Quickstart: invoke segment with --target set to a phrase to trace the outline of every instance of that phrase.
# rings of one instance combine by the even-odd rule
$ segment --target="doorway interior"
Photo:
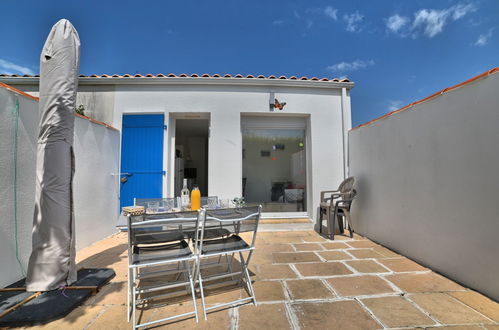
[[[177,118],[175,121],[175,152],[174,195],[179,197],[183,184],[183,178],[187,179],[189,191],[191,190],[194,184],[198,185],[202,196],[207,196],[208,192],[208,150],[209,130],[210,122],[209,118],[195,119],[185,119]]]

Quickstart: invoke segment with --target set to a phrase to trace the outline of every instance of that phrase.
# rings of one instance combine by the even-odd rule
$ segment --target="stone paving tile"
[[[205,299],[205,303],[208,305],[214,305],[222,303],[236,300],[241,299],[245,291],[240,285],[233,284],[235,285],[226,285],[221,287],[215,288],[214,287],[205,289],[204,291]]]
[[[352,259],[352,257],[346,253],[342,251],[336,250],[332,250],[330,251],[326,251],[318,252],[319,255],[326,260],[330,261],[337,260],[343,260]]]
[[[274,263],[290,263],[307,262],[311,262],[320,261],[319,257],[314,253],[312,252],[297,252],[295,253],[273,253],[273,259]]]
[[[499,323],[499,303],[495,302],[488,298],[474,291],[466,291],[462,292],[449,292],[448,294],[457,299],[495,321]]]
[[[327,243],[323,243],[321,244],[325,249],[330,250],[341,249],[345,249],[349,246],[342,242],[329,242]]]
[[[385,326],[392,327],[399,327],[420,326],[435,325],[434,321],[420,311],[409,302],[400,296],[394,296],[392,297],[387,297],[363,299],[362,301]]]
[[[260,301],[281,301],[285,300],[284,289],[279,281],[258,281],[252,284],[255,292],[257,302]],[[247,298],[246,290],[242,296]]]
[[[292,307],[298,319],[300,329],[306,330],[307,329],[343,329],[347,330],[352,329],[379,329],[380,327],[377,322],[373,320],[367,312],[355,301],[336,301],[338,302],[315,303],[301,303],[293,304]]]
[[[367,240],[364,240],[360,241],[350,241],[346,242],[346,244],[353,248],[371,248],[378,247],[379,245],[371,241]]]
[[[309,238],[310,237],[294,236],[288,236],[290,237],[284,236],[275,236],[271,237],[268,237],[264,238],[264,241],[269,244],[282,243],[303,243],[305,238]]]
[[[499,330],[499,325],[497,324],[493,325],[484,325],[484,328],[488,330]]]
[[[239,312],[238,329],[245,330],[252,330],[271,329],[275,330],[286,329],[293,329],[287,318],[285,304],[261,304],[257,306],[249,305],[240,307]]]
[[[479,325],[458,325],[456,326],[449,326],[433,327],[429,327],[424,329],[427,330],[431,330],[429,329],[440,330],[481,330],[485,329],[481,326]],[[420,328],[419,328],[417,329],[422,329]]]
[[[289,265],[283,264],[281,265],[259,265],[258,276],[261,279],[283,279],[296,278],[297,274],[291,269]]]
[[[286,244],[283,243],[279,244],[265,244],[259,247],[259,249],[263,250],[266,252],[272,252],[270,253],[277,252],[293,252],[295,251],[292,246],[291,244]]]
[[[127,323],[126,310],[126,306],[110,306],[105,309],[104,313],[100,314],[89,326],[87,329],[124,329],[131,328],[131,323]]]
[[[391,259],[379,259],[378,261],[387,267],[391,270],[395,272],[407,272],[420,271],[424,271],[428,270],[428,269],[407,258],[393,258],[395,259],[389,258]]]
[[[383,258],[385,257],[381,254],[377,252],[372,249],[351,249],[353,250],[348,250],[348,252],[357,258],[361,259],[376,258]]]
[[[350,261],[346,261],[347,264],[352,267],[357,271],[363,273],[378,273],[389,272],[389,270],[376,262],[372,260],[352,260]]]
[[[387,275],[385,278],[392,282],[398,287],[404,291],[412,293],[429,292],[454,291],[464,290],[464,288],[454,282],[434,273],[430,273],[426,274],[403,274]]]
[[[368,295],[388,293],[394,293],[393,289],[383,280],[377,276],[365,275],[360,276],[342,277],[331,278],[327,280],[332,286],[336,292],[341,296],[353,296]]]
[[[385,257],[389,258],[398,257],[402,257],[402,256],[387,248],[382,246],[376,246],[378,247],[374,247],[373,250],[381,254]]]
[[[302,276],[324,276],[345,275],[352,273],[346,266],[339,262],[323,262],[321,263],[316,263],[296,264],[295,266]]]
[[[201,305],[197,304],[199,321],[197,324],[194,316],[188,316],[158,324],[158,325],[145,328],[146,329],[174,329],[178,330],[201,329],[230,329],[231,321],[229,314],[229,310],[224,309],[208,311],[207,316],[207,320],[204,320],[203,311]],[[145,317],[143,316],[141,322],[146,322],[184,313],[191,312],[193,309],[192,305],[171,305],[152,309],[150,314]],[[123,329],[131,329],[130,325]]]
[[[320,244],[314,243],[305,243],[301,244],[294,244],[294,246],[296,249],[296,251],[318,251],[323,250],[322,246]]]
[[[487,319],[474,310],[448,295],[444,293],[429,293],[425,294],[414,294],[407,297],[444,324],[449,324],[484,323],[491,323],[491,321]]]
[[[334,294],[327,288],[321,280],[313,279],[306,279],[304,280],[292,280],[286,282],[288,288],[292,299],[322,299],[333,298]]]
[[[323,238],[318,235],[314,235],[314,236],[303,237],[303,242],[327,242],[329,241]]]

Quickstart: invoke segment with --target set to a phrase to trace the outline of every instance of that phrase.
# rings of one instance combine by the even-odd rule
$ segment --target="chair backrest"
[[[187,212],[181,212],[154,214],[132,215],[128,216],[128,229],[129,247],[139,244],[151,244],[166,243],[176,241],[187,238],[196,233],[198,228],[199,220],[198,211],[191,211]]]
[[[244,233],[253,232],[253,236],[251,246],[254,246],[256,235],[261,214],[262,206],[250,206],[238,208],[219,209],[209,210],[203,210],[199,221],[202,221],[199,240],[203,241],[207,236],[211,239],[218,238],[212,234],[215,229],[221,236],[225,236]]]
[[[342,193],[344,193],[352,190],[354,185],[354,181],[355,181],[354,177],[348,177],[339,185],[338,190]]]

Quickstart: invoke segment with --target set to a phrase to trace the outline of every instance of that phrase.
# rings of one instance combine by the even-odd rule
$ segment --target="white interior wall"
[[[242,154],[241,113],[269,114],[269,98],[270,88],[242,86],[181,86],[159,85],[116,85],[115,106],[113,126],[120,128],[123,114],[130,113],[163,113],[171,115],[175,113],[210,113],[209,163],[208,167],[209,195],[216,195],[222,198],[231,198],[242,195]],[[272,87],[276,98],[287,103],[283,111],[271,113],[275,116],[284,116],[293,115],[310,116],[307,144],[308,198],[308,215],[315,218],[316,207],[319,203],[320,191],[336,188],[343,178],[344,161],[343,152],[343,129],[348,130],[342,118],[341,89],[335,89]],[[172,187],[166,183],[164,195],[168,195]],[[345,94],[345,104],[350,105],[349,94]],[[168,143],[164,145],[171,147],[175,143]],[[165,153],[172,152],[165,147]],[[170,138],[175,135],[169,132]],[[168,162],[172,167],[172,159]]]
[[[353,224],[356,231],[457,281],[499,300],[499,246],[497,242],[499,206],[497,193],[499,189],[499,154],[496,149],[499,144],[499,74],[493,74],[386,118],[357,129],[350,131],[350,174],[355,176],[358,195],[352,207]]]
[[[18,99],[19,101],[19,114],[17,177],[17,209],[19,250],[22,267],[26,270],[31,248],[31,235],[34,206],[36,155],[38,128],[38,102],[0,87],[0,208],[1,212],[0,237],[0,258],[4,271],[0,271],[0,288],[24,277],[21,268],[16,261],[15,246],[14,203],[14,161],[13,157],[14,147],[14,119],[13,110]],[[117,197],[117,177],[109,174],[118,172],[119,150],[119,132],[110,129],[81,118],[75,117],[75,141],[76,171],[74,181],[75,212],[76,222],[76,242],[79,249],[114,233],[119,204]]]

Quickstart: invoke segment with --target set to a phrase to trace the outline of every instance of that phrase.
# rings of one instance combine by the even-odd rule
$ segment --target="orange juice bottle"
[[[191,193],[191,210],[198,210],[201,206],[201,196],[200,191],[197,185],[195,185],[192,190]]]

